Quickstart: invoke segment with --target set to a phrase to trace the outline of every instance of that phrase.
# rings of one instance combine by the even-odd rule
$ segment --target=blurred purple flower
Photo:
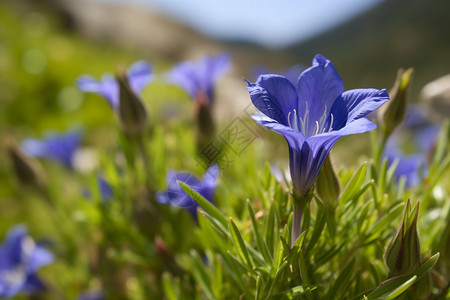
[[[102,176],[98,176],[97,178],[98,184],[102,198],[105,201],[107,201],[111,199],[114,195],[113,191],[110,185]]]
[[[230,60],[230,56],[227,54],[222,54],[214,57],[206,56],[197,62],[187,61],[177,64],[168,74],[168,81],[183,88],[192,98],[198,101],[201,96],[206,95],[209,102],[213,102],[214,90],[215,84],[221,76],[229,70],[231,65]]]
[[[35,157],[46,158],[59,162],[69,168],[73,168],[73,158],[77,149],[78,149],[82,135],[81,131],[77,130],[72,130],[61,134],[50,133],[46,134],[43,140],[35,139],[26,139],[21,143],[21,147],[25,154]]]
[[[78,78],[76,83],[79,89],[84,92],[91,92],[96,93],[104,97],[115,110],[119,105],[119,86],[114,76],[110,74],[106,74],[102,76],[100,82],[91,76],[87,75],[83,75]],[[152,65],[145,61],[138,61],[130,66],[127,71],[127,78],[132,89],[136,94],[140,94],[143,89],[152,81]]]
[[[185,193],[177,181],[181,181],[191,187],[195,191],[212,203],[213,201],[213,195],[216,187],[219,174],[219,167],[216,165],[212,165],[205,173],[202,179],[200,180],[190,173],[186,172],[181,172],[169,171],[166,178],[168,185],[167,191],[157,193],[157,199],[159,203],[171,205],[187,209],[194,219],[197,220],[197,210],[198,204],[189,196]]]
[[[418,185],[423,180],[428,166],[427,159],[428,152],[431,151],[438,135],[440,127],[431,123],[424,112],[418,106],[410,105],[407,109],[407,115],[404,123],[389,137],[384,150],[384,155],[388,161],[388,166],[391,166],[396,160],[398,164],[395,171],[397,181],[404,176],[406,187],[412,187]],[[411,154],[407,154],[402,150],[406,140],[412,149]]]
[[[410,155],[405,155],[396,149],[386,148],[384,154],[388,161],[388,166],[391,166],[396,160],[398,164],[395,171],[395,176],[399,181],[403,176],[405,179],[405,183],[406,187],[412,187],[418,185],[424,176],[426,163],[426,159],[425,155],[419,153]]]
[[[20,293],[32,294],[40,291],[45,290],[45,285],[41,282],[36,273],[40,268],[53,262],[53,255],[41,246],[37,245],[27,234],[27,229],[23,226],[19,225],[12,228],[8,233],[4,241],[0,246],[0,297],[11,298]]]
[[[306,69],[303,65],[298,64],[293,66],[292,66],[280,71],[279,73],[285,77],[295,86],[296,86],[298,78],[301,72]],[[258,65],[253,68],[252,72],[252,76],[253,78],[257,78],[261,75],[268,74],[272,74],[273,72],[268,68],[262,65]]]
[[[369,89],[357,89],[344,92],[343,82],[332,63],[321,55],[316,55],[313,61],[313,66],[302,72],[298,79],[297,88],[287,79],[283,76],[275,75],[261,75],[255,83],[248,82],[248,89],[252,102],[262,113],[253,116],[258,123],[284,136],[289,146],[290,170],[295,192],[302,196],[306,195],[313,185],[324,161],[334,144],[343,136],[370,131],[376,128],[376,124],[363,117],[387,101],[389,97],[385,90]]]

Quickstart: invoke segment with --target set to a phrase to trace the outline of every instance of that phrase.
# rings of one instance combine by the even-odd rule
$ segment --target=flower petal
[[[44,142],[40,140],[31,138],[27,139],[26,139],[21,142],[21,148],[24,153],[29,156],[36,157],[41,157],[45,156],[46,152],[46,146]]]
[[[297,97],[295,88],[288,79],[279,75],[268,74],[259,76],[257,81],[253,84],[247,81],[248,85],[247,87],[253,104],[264,114],[270,118],[275,120],[279,123],[288,126],[288,120],[287,118],[289,113],[296,109]]]
[[[384,103],[389,100],[389,95],[385,89],[381,90],[373,89],[354,89],[344,92],[342,95],[342,99],[346,106],[348,114],[347,119],[347,123],[353,122],[353,121],[361,118],[380,107]]]
[[[127,77],[130,85],[134,92],[138,94],[151,82],[152,78],[152,65],[145,61],[138,61],[130,66],[127,71]]]
[[[284,136],[289,146],[297,149],[301,148],[306,139],[302,133],[282,124],[281,124],[274,120],[261,114],[256,114],[251,117],[260,125],[262,125]]]
[[[231,56],[227,54],[223,54],[213,57],[206,56],[200,63],[203,64],[204,72],[200,73],[199,76],[203,87],[209,99],[213,100],[214,87],[220,77],[230,69],[231,65]]]
[[[28,261],[28,267],[27,269],[28,273],[33,273],[37,271],[40,268],[46,265],[50,264],[54,261],[54,257],[52,253],[51,253],[43,247],[37,244],[34,248]]]
[[[179,86],[183,89],[194,99],[198,90],[200,89],[200,85],[199,81],[195,72],[195,66],[192,62],[186,61],[188,62],[183,62],[176,65],[167,75],[168,81],[173,84]]]
[[[220,170],[217,164],[213,164],[213,165],[209,167],[207,171],[205,173],[201,182],[201,185],[207,186],[211,186],[215,187],[217,184],[217,180],[219,176],[220,172]]]
[[[365,118],[361,118],[354,121],[348,124],[344,127],[339,130],[321,134],[308,138],[307,140],[313,150],[314,156],[316,156],[320,149],[324,147],[329,151],[338,140],[342,137],[348,135],[354,134],[361,133],[374,130],[377,126],[376,124],[369,120]]]
[[[96,93],[104,97],[110,104],[114,108],[118,107],[119,99],[119,87],[114,77],[108,74],[104,75],[100,81],[95,80],[93,77],[85,75],[79,77],[77,81],[77,85],[80,90],[86,92],[91,92]]]
[[[305,70],[300,76],[297,83],[298,101],[297,107],[299,116],[301,117],[305,115],[307,109],[308,111],[308,124],[309,128],[314,128],[316,120],[317,121],[321,119],[326,107],[328,116],[335,101],[344,91],[344,85],[342,80],[332,63],[319,54],[314,57],[313,66]]]

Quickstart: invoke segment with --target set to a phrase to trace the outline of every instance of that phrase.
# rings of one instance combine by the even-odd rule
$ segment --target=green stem
[[[291,242],[291,247],[294,245],[298,237],[300,236],[301,232],[302,222],[304,207],[305,205],[300,201],[294,201],[293,219],[292,223]]]
[[[305,207],[308,202],[310,198],[302,196],[303,197],[295,197],[294,200],[294,215],[292,219],[292,223],[291,242],[291,246],[294,246],[295,243],[302,232],[302,226],[303,214]]]
[[[152,184],[152,175],[150,165],[150,161],[148,155],[142,135],[141,135],[136,138],[138,148],[143,161],[145,174],[146,178],[146,184],[147,188],[150,188]]]
[[[383,132],[381,134],[381,140],[377,148],[376,147],[375,160],[376,166],[379,167],[381,162],[381,156],[383,152],[387,139],[388,136]]]

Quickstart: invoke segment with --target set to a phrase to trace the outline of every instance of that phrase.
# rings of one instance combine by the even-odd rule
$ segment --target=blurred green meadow
[[[167,189],[166,174],[168,170],[185,170],[200,178],[205,171],[196,144],[195,106],[187,93],[179,87],[164,82],[162,75],[179,61],[158,54],[104,41],[86,39],[72,30],[51,9],[29,1],[2,1],[0,5],[0,135],[2,139],[2,154],[0,158],[0,240],[4,240],[9,229],[16,224],[25,224],[34,240],[43,242],[56,260],[39,271],[39,276],[48,287],[46,292],[30,296],[22,294],[13,299],[78,299],[85,291],[102,291],[107,299],[393,299],[449,299],[450,265],[450,216],[449,123],[439,123],[440,134],[430,154],[428,171],[416,187],[408,187],[395,179],[395,167],[382,158],[378,162],[375,155],[382,145],[379,139],[381,131],[343,138],[330,153],[338,184],[337,197],[332,204],[316,192],[305,213],[301,236],[297,242],[291,240],[293,186],[286,177],[289,162],[288,151],[283,137],[257,125],[244,110],[237,119],[217,118],[215,131],[220,135],[236,123],[250,133],[251,141],[240,152],[220,144],[224,160],[219,162],[221,170],[212,208],[204,206],[196,221],[182,208],[156,203],[153,193]],[[106,72],[114,74],[119,63],[127,67],[138,60],[146,60],[153,65],[154,80],[142,91],[141,98],[147,110],[149,125],[143,135],[144,151],[149,159],[150,173],[146,170],[139,144],[123,131],[113,110],[101,96],[80,91],[74,83],[81,74],[88,74],[98,79]],[[32,158],[39,164],[38,173],[45,186],[44,192],[22,185],[5,148],[11,144],[18,146],[26,138],[42,138],[47,131],[63,132],[70,129],[81,129],[82,138],[74,169],[70,169],[50,160]],[[404,214],[410,229],[417,202],[420,206],[418,229],[421,244],[416,267],[395,275],[385,261],[386,248],[398,231]],[[99,175],[106,179],[113,192],[112,200],[104,201],[98,182]],[[272,171],[277,164],[282,170],[282,179]],[[193,199],[201,202],[203,198],[187,189]],[[327,181],[324,189],[332,188]]]

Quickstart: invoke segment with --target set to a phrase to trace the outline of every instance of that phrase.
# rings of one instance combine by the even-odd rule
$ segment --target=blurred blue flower
[[[110,185],[102,176],[98,176],[97,178],[98,184],[102,198],[105,201],[107,201],[111,199],[114,195],[113,191]]]
[[[387,158],[389,168],[394,162],[398,162],[395,170],[395,174],[397,181],[404,177],[406,187],[412,187],[418,185],[424,178],[428,166],[427,155],[431,151],[439,132],[440,127],[433,124],[429,121],[423,110],[416,106],[410,105],[407,109],[407,115],[404,123],[398,128],[394,132],[389,138],[384,149],[384,157]],[[412,150],[407,154],[403,149],[407,142]]]
[[[0,297],[10,298],[20,293],[32,294],[40,291],[45,290],[45,285],[41,282],[36,273],[40,268],[53,262],[53,255],[41,246],[37,245],[27,234],[27,229],[23,226],[19,225],[12,228],[8,233],[4,241],[0,246]]]
[[[214,94],[214,87],[219,78],[230,69],[231,64],[230,61],[230,56],[227,54],[222,54],[214,57],[206,56],[197,62],[187,61],[177,64],[168,74],[168,81],[183,88],[191,97],[197,101],[203,100],[205,94],[208,102],[212,102]]]
[[[302,72],[298,79],[297,88],[284,76],[274,75],[261,75],[255,83],[248,82],[248,89],[252,102],[262,113],[253,116],[258,123],[284,136],[289,146],[290,170],[295,192],[303,197],[311,189],[326,157],[333,146],[342,136],[370,131],[376,128],[376,124],[363,117],[387,101],[389,97],[385,90],[369,89],[357,89],[344,92],[343,82],[332,63],[321,55],[316,55],[313,61],[313,66]]]
[[[119,86],[114,76],[110,74],[106,74],[102,76],[100,82],[91,76],[87,75],[83,75],[78,78],[76,83],[79,89],[84,92],[91,92],[96,93],[104,97],[115,110],[119,105]],[[130,86],[135,93],[138,94],[152,81],[152,65],[145,61],[138,61],[130,66],[127,71],[127,76]]]
[[[180,181],[186,184],[209,201],[213,203],[213,195],[216,187],[219,174],[219,167],[216,165],[212,165],[205,173],[202,179],[200,180],[190,173],[186,172],[181,172],[169,171],[166,178],[168,186],[167,191],[158,193],[157,196],[158,203],[167,204],[187,209],[194,219],[197,220],[197,210],[198,204],[189,196],[185,193],[177,181]]]
[[[45,135],[44,139],[41,140],[37,139],[26,139],[21,143],[21,147],[25,154],[35,157],[46,158],[59,162],[69,168],[73,168],[73,157],[80,144],[82,135],[81,131],[77,130],[73,130],[60,134],[53,133],[49,133]]]
[[[103,292],[99,291],[90,291],[88,292],[82,293],[78,298],[78,300],[101,300],[105,299],[105,296]]]

